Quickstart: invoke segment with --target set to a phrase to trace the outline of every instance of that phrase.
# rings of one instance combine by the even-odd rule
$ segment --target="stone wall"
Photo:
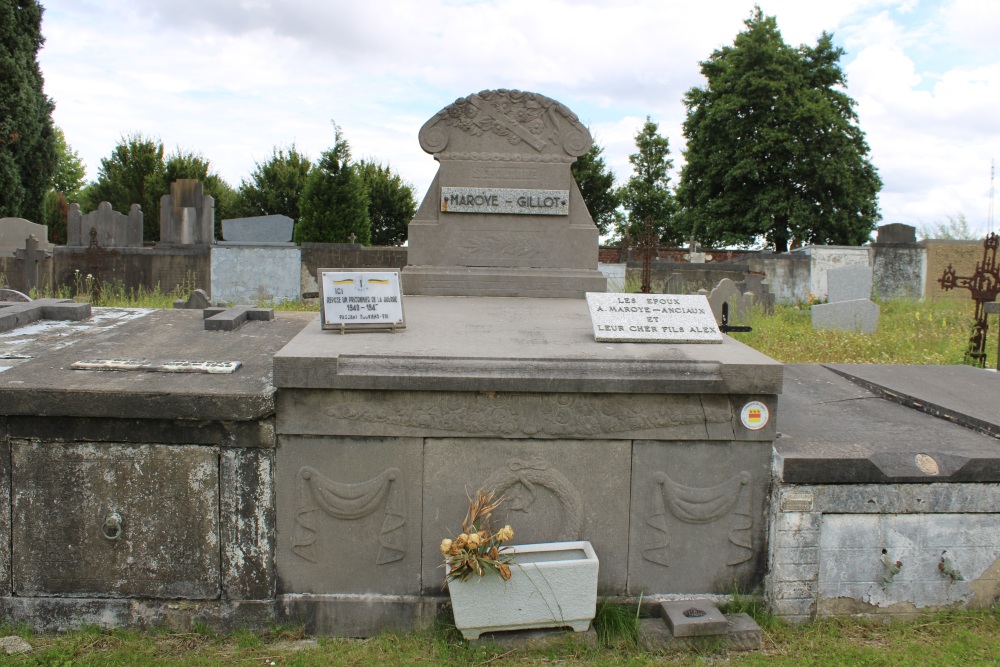
[[[970,299],[969,289],[943,290],[938,282],[946,268],[951,265],[959,276],[969,276],[975,271],[976,265],[983,258],[983,241],[933,240],[928,239],[917,243],[926,253],[926,269],[924,279],[924,296],[930,299],[945,298]]]
[[[777,254],[761,253],[747,259],[747,265],[750,270],[764,274],[777,304],[792,305],[808,301],[811,278],[810,258],[804,255],[796,253]]]
[[[876,243],[871,245],[873,260],[873,296],[881,300],[904,299],[919,299],[923,297],[926,267],[926,254],[924,248],[915,243]]]
[[[212,249],[211,262],[211,297],[215,302],[230,303],[282,302],[299,300],[301,293],[301,250],[290,243],[290,247],[217,246]]]
[[[301,248],[301,289],[304,297],[318,297],[317,271],[321,268],[391,268],[400,269],[407,265],[407,247],[382,247],[374,246],[368,247],[357,244],[302,243]]]
[[[107,285],[122,283],[127,290],[141,287],[148,290],[159,289],[166,294],[177,288],[211,290],[211,265],[212,246],[205,245],[167,248],[89,248],[57,247],[54,253],[54,276],[55,284],[74,288],[78,279],[77,270],[82,277],[90,273],[101,283]]]

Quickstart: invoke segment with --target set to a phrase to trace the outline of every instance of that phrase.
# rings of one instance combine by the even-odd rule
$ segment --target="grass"
[[[777,360],[786,363],[863,363],[886,364],[963,364],[975,306],[971,300],[940,299],[927,301],[893,301],[882,303],[878,330],[872,335],[832,330],[812,331],[809,309],[776,306],[774,315],[768,316],[756,311],[751,317],[752,332],[730,334],[735,338]],[[996,318],[991,318],[987,349],[987,368],[996,368],[997,330]]]
[[[556,665],[610,666],[683,665],[716,665],[774,667],[792,666],[889,665],[925,666],[936,665],[996,665],[1000,651],[1000,614],[994,611],[934,613],[912,621],[823,620],[799,627],[775,621],[765,631],[764,650],[753,653],[729,653],[719,649],[705,655],[683,650],[669,653],[644,652],[634,643],[613,639],[591,647],[569,635],[561,642],[545,648],[506,649],[494,646],[473,646],[463,641],[454,627],[444,623],[430,633],[386,634],[370,639],[319,638],[316,644],[295,644],[305,636],[300,628],[277,628],[258,633],[245,630],[225,635],[202,632],[171,632],[89,629],[57,635],[36,635],[22,628],[0,628],[0,635],[17,634],[26,638],[35,650],[29,655],[0,657],[0,664],[22,665],[377,665],[549,666]],[[623,615],[634,619],[635,607],[622,607]]]

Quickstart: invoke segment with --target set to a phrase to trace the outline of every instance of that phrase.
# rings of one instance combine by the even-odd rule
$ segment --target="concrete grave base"
[[[293,623],[303,623],[308,634],[348,637],[369,637],[381,632],[429,630],[433,626],[442,608],[447,602],[447,597],[438,597],[402,595],[299,595],[290,594],[278,596],[278,617]]]
[[[724,616],[729,626],[728,631],[722,634],[706,636],[675,637],[661,618],[640,619],[639,641],[642,648],[648,651],[675,650],[689,650],[702,652],[719,649],[725,649],[735,651],[753,651],[762,649],[762,630],[748,614],[740,613]]]

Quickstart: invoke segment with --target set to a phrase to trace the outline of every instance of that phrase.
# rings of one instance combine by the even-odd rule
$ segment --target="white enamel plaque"
[[[605,342],[698,343],[721,343],[723,339],[707,299],[704,295],[679,295],[624,293],[601,293],[587,292],[586,297],[589,308],[596,341]]]
[[[319,280],[321,291],[321,323],[323,329],[339,330],[354,329],[399,329],[405,327],[400,279],[400,272],[396,270],[351,271],[338,269],[319,269]]]

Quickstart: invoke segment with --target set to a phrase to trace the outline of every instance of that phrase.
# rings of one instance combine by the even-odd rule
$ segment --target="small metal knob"
[[[101,530],[104,538],[111,541],[118,540],[122,533],[122,525],[123,521],[121,515],[115,511],[106,516],[103,524]]]

